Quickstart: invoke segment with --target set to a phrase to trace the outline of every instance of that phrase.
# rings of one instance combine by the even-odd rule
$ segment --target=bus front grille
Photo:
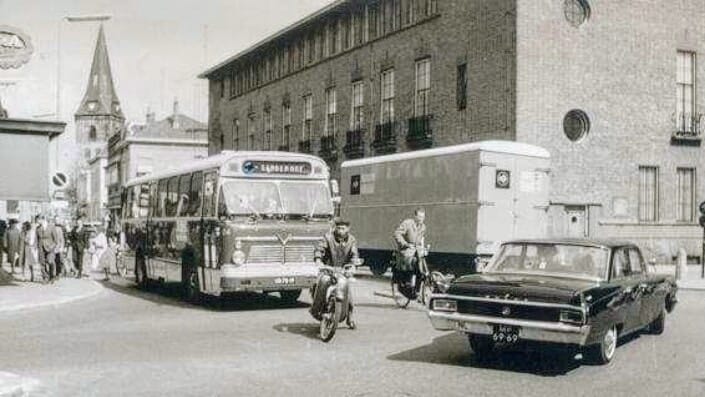
[[[281,263],[288,262],[293,263],[314,262],[314,245],[290,245],[286,246],[278,245],[251,245],[249,251],[247,258],[247,263]]]

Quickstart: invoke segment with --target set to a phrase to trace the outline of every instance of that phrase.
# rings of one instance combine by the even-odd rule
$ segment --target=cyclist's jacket
[[[318,246],[315,253],[315,259],[320,259],[327,265],[335,267],[341,267],[359,258],[357,243],[355,237],[349,233],[346,239],[338,238],[337,239],[334,232],[328,232],[324,237],[323,241]]]
[[[426,228],[425,224],[417,225],[416,221],[410,218],[403,221],[395,231],[393,237],[397,244],[397,248],[400,254],[397,259],[396,270],[409,271],[416,269],[416,246],[425,244],[425,234]]]

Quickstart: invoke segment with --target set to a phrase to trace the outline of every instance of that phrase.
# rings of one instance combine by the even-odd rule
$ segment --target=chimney
[[[172,128],[176,129],[180,128],[178,116],[179,112],[179,103],[177,98],[175,98],[173,103]]]
[[[146,113],[146,124],[150,124],[154,122],[155,120],[155,113],[151,111],[151,110],[148,106]]]

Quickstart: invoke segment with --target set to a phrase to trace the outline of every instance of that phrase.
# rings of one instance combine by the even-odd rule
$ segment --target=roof
[[[238,159],[243,159],[257,156],[266,157],[268,156],[280,159],[299,159],[314,160],[324,164],[323,160],[315,156],[305,154],[288,152],[266,151],[224,151],[218,154],[202,159],[193,161],[181,166],[168,168],[166,167],[161,171],[157,172],[130,180],[124,185],[130,186],[150,181],[154,179],[170,177],[200,170],[218,168],[230,161]]]
[[[547,244],[558,244],[575,245],[596,247],[605,248],[610,248],[626,246],[634,246],[635,244],[627,241],[589,238],[577,238],[563,237],[561,238],[552,238],[530,239],[520,239],[505,241],[504,244],[511,243]]]
[[[0,119],[0,133],[33,134],[45,134],[52,138],[63,133],[65,129],[66,123],[57,121],[48,121],[24,119],[12,118],[7,118],[5,119]]]
[[[80,116],[110,115],[124,119],[119,100],[115,91],[103,26],[101,23],[99,31],[85,95],[75,115]]]
[[[144,125],[135,125],[127,133],[126,138],[132,137],[141,138],[176,138],[207,139],[207,125],[183,114],[179,113],[158,121],[150,122]]]
[[[520,155],[531,157],[550,158],[550,154],[547,150],[537,146],[513,141],[507,141],[496,140],[492,141],[485,141],[441,147],[430,149],[413,151],[387,155],[371,157],[343,162],[340,168],[352,167],[422,158],[467,152],[478,151],[493,152]]]
[[[199,78],[207,78],[214,73],[227,66],[237,59],[247,56],[270,43],[276,39],[304,26],[324,15],[345,4],[350,2],[350,0],[335,0],[335,1],[311,14],[284,28],[280,30],[240,52],[232,56],[210,68],[198,75]]]

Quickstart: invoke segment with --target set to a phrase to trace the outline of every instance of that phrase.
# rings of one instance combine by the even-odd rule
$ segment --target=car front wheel
[[[617,327],[614,325],[605,331],[597,344],[589,347],[587,353],[589,361],[596,364],[601,365],[609,363],[614,357],[616,350],[618,338],[618,334]]]

